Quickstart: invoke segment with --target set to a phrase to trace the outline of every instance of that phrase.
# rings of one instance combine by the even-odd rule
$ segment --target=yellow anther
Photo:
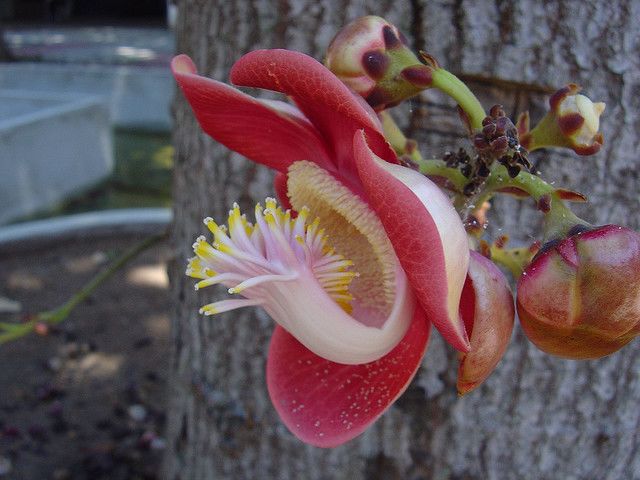
[[[199,311],[200,314],[208,315],[212,315],[218,312],[217,311],[210,303],[210,305],[206,305],[200,308]]]
[[[269,197],[265,199],[266,208],[272,210],[276,210],[278,207],[276,202],[274,198],[270,197]]]
[[[215,235],[219,235],[220,233],[224,233],[224,232],[221,228],[211,217],[206,217],[208,218],[205,218],[204,222],[208,229]]]
[[[264,208],[259,202],[255,207],[256,224],[251,224],[235,202],[229,212],[227,225],[218,225],[210,216],[203,221],[215,238],[209,243],[205,237],[199,237],[193,245],[196,256],[189,260],[186,271],[187,275],[201,280],[195,284],[196,289],[220,283],[227,284],[225,273],[236,273],[242,278],[246,274],[226,270],[228,259],[224,258],[221,253],[232,255],[239,262],[250,261],[259,266],[264,265],[266,258],[262,258],[260,250],[266,242],[273,242],[272,236],[266,231],[261,231],[265,226],[274,233],[281,233],[280,243],[283,239],[294,247],[293,240],[303,249],[305,260],[313,269],[318,268],[314,275],[330,297],[346,311],[350,313],[351,309],[349,302],[353,299],[348,289],[351,281],[358,274],[347,270],[354,263],[336,254],[334,249],[328,245],[325,230],[320,228],[320,220],[317,216],[311,224],[307,224],[307,218],[310,214],[310,209],[304,206],[299,210],[296,218],[292,218],[292,210],[282,210],[273,198],[266,198]],[[263,277],[246,278],[227,290],[231,294],[248,293],[254,285],[273,281],[268,274]],[[200,313],[210,315],[239,307],[244,300],[235,300],[230,303],[225,301],[203,306]],[[213,278],[219,274],[206,265],[214,265],[224,277]],[[243,238],[245,233],[252,245],[247,244],[247,238]],[[321,251],[325,258],[321,258]]]

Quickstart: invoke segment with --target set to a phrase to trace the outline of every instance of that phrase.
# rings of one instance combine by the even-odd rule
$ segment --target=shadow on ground
[[[168,290],[165,266],[169,256],[168,248],[162,245],[148,251],[109,280],[82,305],[56,330],[45,336],[33,335],[0,347],[0,467],[10,470],[3,478],[20,479],[155,479],[164,446],[163,433],[166,376],[169,349]],[[15,319],[57,306],[80,288],[112,258],[142,238],[127,236],[108,239],[60,242],[54,246],[47,244],[27,251],[0,252],[0,296],[20,303],[22,310],[19,314],[0,313],[0,320]]]

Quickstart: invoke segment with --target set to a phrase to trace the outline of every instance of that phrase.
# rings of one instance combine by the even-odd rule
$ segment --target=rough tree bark
[[[233,200],[248,208],[270,192],[270,174],[225,150],[202,134],[180,95],[175,104],[175,141],[176,149],[174,241],[178,259],[171,273],[175,303],[167,452],[164,467],[165,480],[230,478],[327,479],[640,479],[640,457],[636,453],[640,440],[640,344],[636,341],[619,353],[599,361],[575,362],[548,357],[525,341],[518,327],[505,359],[483,387],[460,400],[455,393],[456,356],[435,334],[420,372],[407,392],[376,425],[355,441],[334,450],[320,450],[301,444],[279,423],[267,397],[264,372],[265,357],[272,324],[262,313],[247,310],[206,320],[196,313],[208,294],[198,299],[183,271],[193,239],[203,231],[203,216],[223,217]],[[453,71],[474,79],[487,98],[493,97],[514,110],[529,108],[535,120],[542,113],[545,89],[576,80],[592,98],[608,103],[604,119],[605,148],[594,158],[584,159],[556,151],[539,156],[544,177],[588,194],[593,202],[579,212],[594,223],[621,223],[639,230],[638,163],[640,120],[639,2],[633,0],[546,2],[527,0],[485,2],[481,0],[378,2],[311,0],[252,1],[184,0],[180,4],[178,50],[192,56],[202,73],[224,80],[233,61],[250,49],[287,46],[320,58],[335,31],[349,20],[368,13],[382,14],[401,27],[417,48],[426,48]],[[450,133],[451,105],[431,91],[401,113],[402,120],[421,141],[425,154],[436,155],[462,139]],[[528,204],[505,199],[494,207],[493,232],[504,231],[521,240],[529,240],[540,220]],[[521,83],[522,94],[516,95],[513,82]]]

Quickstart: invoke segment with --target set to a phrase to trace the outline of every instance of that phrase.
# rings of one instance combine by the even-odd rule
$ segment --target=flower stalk
[[[443,68],[439,67],[432,70],[432,87],[436,88],[453,99],[458,105],[464,113],[472,130],[478,130],[482,129],[482,122],[486,115],[484,109],[477,98],[471,91],[464,82],[463,82],[456,76]]]
[[[110,265],[99,273],[67,301],[58,307],[53,309],[35,314],[23,323],[16,323],[0,322],[0,345],[19,339],[33,332],[44,333],[48,332],[49,327],[57,325],[65,321],[77,306],[83,302],[99,287],[114,274],[140,254],[168,237],[168,232],[165,232],[146,238],[123,253]]]

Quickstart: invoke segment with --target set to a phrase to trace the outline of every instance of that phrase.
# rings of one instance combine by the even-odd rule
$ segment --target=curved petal
[[[358,365],[342,365],[319,357],[306,348],[282,328],[277,326],[272,337],[267,364],[267,385],[272,402],[281,419],[293,434],[304,442],[321,447],[335,447],[359,435],[382,414],[403,393],[418,369],[428,341],[430,328],[421,310],[417,308],[410,326],[401,342],[383,358],[370,363]]]
[[[285,173],[290,164],[298,160],[309,160],[327,168],[331,164],[324,142],[313,127],[295,108],[281,102],[261,101],[253,98],[223,83],[197,75],[196,67],[187,55],[179,55],[173,59],[171,66],[174,76],[192,107],[197,118],[204,131],[216,140],[231,149],[256,162]]]
[[[230,294],[238,294],[244,298],[220,300],[203,306],[200,310],[201,314],[212,315],[241,307],[260,305],[278,323],[309,349],[323,358],[345,364],[361,364],[377,360],[391,351],[403,338],[412,320],[416,306],[415,297],[404,273],[394,254],[392,270],[394,288],[391,303],[384,305],[384,322],[379,325],[369,324],[365,321],[377,314],[373,305],[368,310],[349,293],[349,286],[357,273],[349,269],[355,264],[338,254],[327,246],[327,237],[317,221],[307,225],[309,209],[303,206],[294,220],[290,211],[284,211],[269,197],[264,208],[258,203],[255,210],[255,225],[248,222],[236,204],[229,214],[228,227],[221,228],[211,217],[204,220],[214,237],[212,245],[202,235],[193,245],[195,256],[188,263],[187,274],[200,280],[196,285],[197,289],[220,284],[226,286]],[[358,309],[357,318],[349,313]]]
[[[418,299],[428,318],[448,342],[461,351],[469,351],[470,345],[462,320],[459,315],[459,303],[466,276],[469,260],[469,252],[466,233],[458,215],[447,197],[435,184],[419,173],[411,169],[385,162],[372,152],[362,131],[356,133],[354,139],[354,154],[359,175],[371,206],[377,213],[390,239]]]
[[[374,112],[362,99],[358,97],[331,72],[315,59],[299,52],[277,50],[259,50],[248,53],[235,63],[231,71],[231,79],[234,84],[277,91],[291,96],[302,111],[335,149],[334,154],[339,170],[352,170],[352,141],[354,132],[359,129],[364,129],[371,137],[371,142],[376,137],[376,146],[382,137],[380,123]]]
[[[308,348],[324,358],[345,364],[362,364],[383,357],[403,338],[416,308],[416,302],[402,270],[398,266],[397,273],[397,297],[389,316],[382,327],[368,326],[360,322],[344,311],[342,307],[331,298],[313,275],[303,271],[291,282],[274,282],[261,305],[269,315]]]
[[[470,337],[471,351],[460,355],[457,384],[458,394],[463,395],[478,387],[492,372],[507,350],[514,324],[514,308],[513,297],[504,274],[490,260],[476,252],[471,251],[468,275],[463,291],[460,306],[461,314]]]

